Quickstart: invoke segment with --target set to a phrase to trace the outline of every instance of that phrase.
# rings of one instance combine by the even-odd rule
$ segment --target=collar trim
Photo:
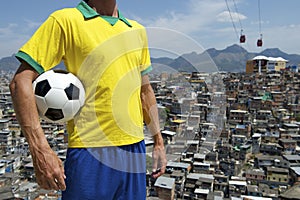
[[[112,26],[116,24],[118,20],[120,20],[124,22],[124,23],[130,27],[132,27],[132,26],[128,20],[123,16],[119,10],[118,11],[118,17],[107,16],[103,16],[99,14],[88,5],[85,1],[81,1],[77,6],[76,8],[79,10],[84,17],[84,18],[88,20],[99,16],[111,24]]]

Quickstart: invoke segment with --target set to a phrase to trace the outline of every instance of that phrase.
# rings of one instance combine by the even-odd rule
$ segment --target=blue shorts
[[[66,185],[67,189],[62,194],[62,199],[65,200],[142,200],[146,199],[146,169],[145,146],[144,140],[135,144],[118,147],[84,148],[70,148],[67,152],[67,158],[65,163]]]

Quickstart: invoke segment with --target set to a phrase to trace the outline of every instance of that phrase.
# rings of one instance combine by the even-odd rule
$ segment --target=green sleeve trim
[[[20,61],[22,61],[22,60],[26,62],[32,67],[40,74],[44,72],[44,71],[43,67],[34,60],[31,56],[24,52],[20,51],[14,56]]]
[[[143,76],[147,74],[151,71],[152,71],[152,67],[150,64],[150,66],[141,72],[142,77]]]

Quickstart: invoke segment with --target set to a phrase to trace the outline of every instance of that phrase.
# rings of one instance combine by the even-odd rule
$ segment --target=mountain
[[[288,54],[284,52],[277,48],[271,48],[263,50],[259,53],[255,53],[249,52],[239,45],[235,44],[222,50],[218,50],[214,48],[208,49],[202,53],[191,52],[191,53],[184,54],[174,59],[165,57],[157,58],[151,58],[154,68],[154,72],[158,73],[164,71],[185,71],[190,72],[194,71],[205,72],[223,71],[232,72],[244,72],[247,60],[249,60],[259,55],[263,55],[269,57],[281,57],[289,61],[288,65],[292,66],[300,64],[300,55],[294,54]],[[0,70],[7,71],[15,71],[19,65],[19,61],[12,55],[11,57],[7,57],[0,59]],[[56,68],[64,68],[64,65],[62,63]]]
[[[16,55],[13,55],[9,57],[5,57],[1,59],[0,60],[0,71],[5,71],[9,72],[7,71],[15,72],[19,66],[20,64],[19,60],[14,56]],[[63,63],[61,63],[54,68],[56,69],[65,69],[65,67]]]
[[[0,60],[0,72],[1,70],[6,71],[16,71],[16,70],[20,63],[15,57],[13,54],[11,57],[5,57],[1,59]]]
[[[294,54],[288,54],[284,52],[283,52],[277,48],[271,48],[264,50],[263,51],[259,53],[255,53],[247,52],[245,49],[238,45],[233,45],[231,46],[226,48],[226,49],[218,51],[220,55],[214,56],[212,55],[213,59],[218,67],[220,71],[245,71],[246,62],[254,57],[259,55],[263,55],[267,57],[281,57],[289,61],[288,64],[289,66],[298,65],[300,64],[300,55]]]
[[[212,58],[220,71],[240,72],[245,71],[246,62],[256,56],[258,54],[252,53],[250,53],[242,47],[238,45],[232,45],[223,50],[209,49],[207,51],[208,53]]]
[[[259,55],[263,55],[269,57],[281,57],[289,61],[288,66],[296,65],[300,64],[300,55],[294,54],[288,54],[283,52],[277,48],[267,49],[259,53],[253,53],[249,52],[239,45],[235,44],[222,50],[218,50],[214,48],[207,49],[206,51],[200,54],[193,52],[181,56],[177,58],[170,62],[170,59],[168,62],[169,66],[178,71],[193,71],[196,67],[196,71],[205,71],[205,72],[220,70],[218,71],[237,72],[244,72],[246,67],[246,62],[254,57]],[[159,60],[153,59],[154,63],[159,62]]]
[[[281,57],[289,61],[289,65],[299,65],[300,63],[299,55],[295,54],[288,54],[283,52],[277,48],[273,48],[271,49],[267,49],[261,52],[261,54],[266,56],[273,57]]]

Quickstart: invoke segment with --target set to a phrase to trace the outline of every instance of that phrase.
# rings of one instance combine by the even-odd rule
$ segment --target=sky
[[[130,19],[136,20],[147,28],[149,39],[149,46],[154,57],[161,57],[193,52],[201,53],[201,51],[211,48],[215,48],[221,50],[234,44],[240,45],[248,51],[257,53],[262,51],[267,48],[278,48],[283,51],[290,54],[300,54],[300,27],[299,14],[300,0],[127,0],[118,0],[118,6],[123,15]],[[30,37],[42,23],[53,11],[67,7],[75,7],[81,0],[10,0],[8,1],[2,1],[2,8],[0,14],[0,58],[13,55]],[[246,37],[246,43],[239,43],[239,38],[242,29]],[[256,42],[262,33],[263,47],[257,47]]]

